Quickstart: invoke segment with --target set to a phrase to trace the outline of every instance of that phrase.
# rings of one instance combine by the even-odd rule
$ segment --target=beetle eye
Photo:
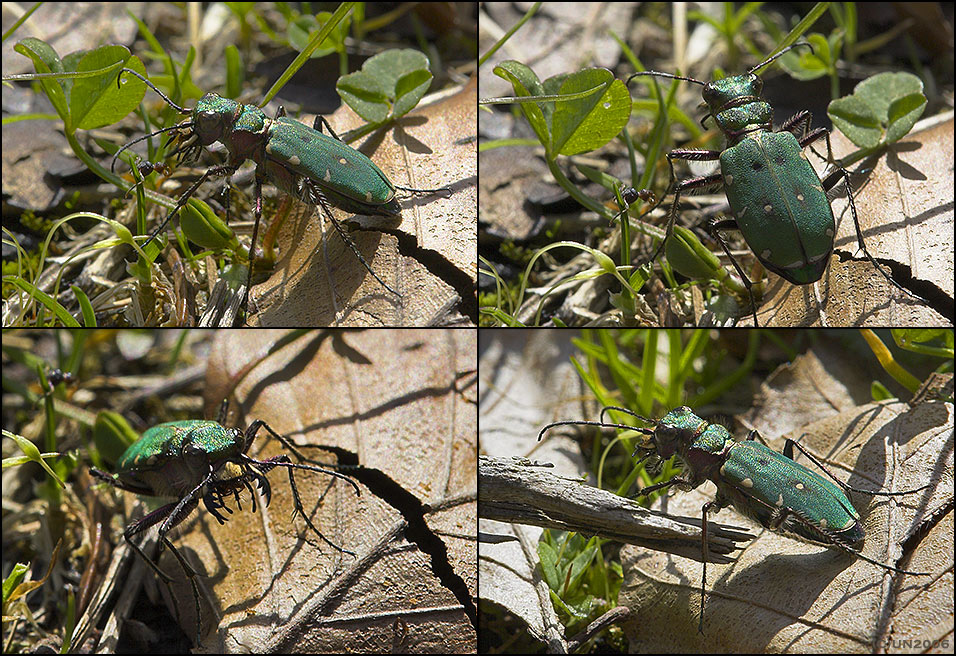
[[[196,120],[200,129],[210,129],[216,126],[218,122],[218,119],[216,113],[211,111],[205,111],[199,113]]]
[[[200,456],[204,453],[202,449],[197,445],[190,441],[188,441],[183,445],[182,452],[185,457],[191,457]]]
[[[209,111],[205,111],[198,114],[195,120],[195,132],[199,137],[203,145],[208,145],[222,138],[224,127],[219,117],[215,112]]]

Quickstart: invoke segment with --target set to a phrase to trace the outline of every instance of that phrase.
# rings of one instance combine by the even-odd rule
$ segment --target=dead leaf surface
[[[399,190],[402,209],[400,218],[364,217],[333,208],[337,220],[345,227],[360,227],[349,234],[374,272],[403,297],[397,298],[370,275],[321,211],[297,202],[292,215],[284,222],[278,235],[279,261],[271,278],[253,289],[253,296],[259,308],[259,325],[347,326],[422,325],[432,321],[456,295],[467,300],[472,296],[477,274],[477,156],[475,143],[460,143],[461,139],[475,133],[477,97],[476,85],[472,83],[456,94],[420,108],[402,119],[391,130],[376,132],[355,147],[370,157],[396,185],[417,188],[448,187],[453,192],[411,196]],[[329,119],[338,132],[357,126],[361,122],[346,106]]]
[[[207,571],[200,583],[217,606],[218,630],[209,632],[203,647],[219,651],[289,652],[416,651],[475,652],[476,630],[447,581],[457,576],[470,599],[475,596],[476,464],[475,455],[476,409],[467,392],[467,372],[474,370],[474,335],[458,331],[410,331],[354,333],[313,333],[269,355],[265,354],[287,331],[227,331],[216,341],[207,368],[207,407],[213,409],[240,372],[253,365],[234,390],[242,411],[231,413],[229,423],[244,426],[259,418],[299,445],[330,445],[354,454],[363,466],[379,470],[406,497],[431,507],[418,513],[446,552],[443,575],[435,573],[435,558],[412,539],[409,518],[364,483],[358,497],[346,482],[311,472],[296,472],[295,478],[306,511],[328,540],[355,553],[355,557],[336,551],[310,533],[301,518],[293,518],[293,503],[287,473],[271,471],[272,503],[252,514],[248,492],[242,493],[242,504],[223,526],[201,510],[177,544]],[[261,431],[249,454],[262,459],[285,452]],[[336,463],[336,457],[317,448],[305,453],[326,463]],[[190,601],[189,587],[178,587],[178,599]],[[180,610],[189,615],[191,603],[180,603]]]
[[[724,652],[796,651],[801,652],[867,652],[883,648],[908,608],[952,606],[952,532],[931,519],[952,502],[953,405],[929,402],[912,409],[900,402],[854,405],[848,401],[854,391],[835,392],[836,383],[815,378],[821,402],[806,401],[811,387],[793,383],[792,409],[809,422],[784,425],[778,433],[772,427],[773,419],[753,423],[776,451],[783,450],[783,434],[798,440],[826,464],[836,477],[857,488],[898,492],[936,481],[935,487],[904,497],[880,498],[849,492],[867,534],[861,551],[877,561],[934,575],[928,577],[896,575],[838,550],[801,541],[761,528],[730,509],[719,512],[715,520],[756,530],[760,536],[744,548],[737,562],[729,565],[708,564],[703,637],[697,630],[700,607],[701,564],[687,559],[627,547],[621,552],[625,579],[619,600],[640,620],[627,627],[633,644],[640,652],[666,644],[672,650]],[[714,486],[708,482],[692,492],[674,492],[662,507],[671,514],[700,516],[702,504],[714,498]],[[901,559],[904,542],[926,522],[929,533],[908,548],[908,558]],[[925,623],[916,633],[922,640],[935,631],[925,615],[914,609],[908,615]],[[794,362],[795,380],[829,370]],[[773,407],[780,406],[785,390],[770,393]],[[815,466],[799,453],[796,461],[814,470]],[[825,393],[838,405],[826,408]]]
[[[953,185],[952,181],[953,125],[951,116],[947,122],[931,119],[919,123],[913,131],[870,165],[874,169],[860,180],[860,176],[853,176],[855,205],[867,250],[886,268],[888,263],[910,271],[915,283],[928,283],[938,291],[935,309],[909,297],[891,285],[873,266],[859,249],[856,231],[844,192],[831,203],[837,223],[835,252],[825,273],[818,285],[828,325],[907,326],[951,325],[953,297]],[[757,315],[761,326],[821,325],[818,319],[818,304],[811,285],[795,286],[772,275],[767,298]],[[855,149],[841,133],[831,136],[835,156],[840,158]],[[821,161],[811,154],[809,158],[817,167]]]

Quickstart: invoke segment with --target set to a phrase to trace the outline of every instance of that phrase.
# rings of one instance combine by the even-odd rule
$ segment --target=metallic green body
[[[255,218],[239,312],[233,315],[233,322],[238,324],[247,313],[250,291],[253,285],[254,253],[262,212],[262,184],[267,181],[282,191],[324,211],[341,237],[370,274],[387,290],[397,296],[402,296],[376,274],[345,230],[332,214],[332,206],[357,214],[397,217],[402,212],[395,193],[399,189],[415,193],[437,191],[395,186],[368,157],[339,140],[328,122],[318,116],[311,128],[286,117],[281,106],[271,119],[254,105],[246,105],[208,92],[191,110],[177,105],[138,72],[124,67],[116,80],[119,85],[124,72],[136,76],[163,98],[170,107],[191,117],[188,121],[158,131],[127,143],[114,154],[111,171],[120,154],[136,143],[161,133],[174,133],[180,140],[173,154],[183,161],[194,161],[204,147],[218,141],[229,151],[228,163],[208,169],[179,200],[160,225],[141,246],[145,247],[159,235],[174,215],[187,205],[192,195],[204,181],[214,176],[232,176],[247,159],[255,162]],[[237,244],[233,233],[201,212],[193,212],[183,227],[188,237],[208,248],[235,248]],[[138,166],[142,176],[157,168],[152,162]],[[323,124],[331,136],[322,135]]]
[[[258,509],[257,495],[264,499],[263,509],[271,502],[271,485],[266,475],[277,467],[287,470],[294,506],[293,516],[298,514],[317,537],[341,553],[356,555],[333,543],[318,530],[302,503],[293,474],[295,469],[322,473],[348,481],[358,495],[359,487],[345,475],[330,469],[295,463],[285,453],[259,461],[247,454],[260,429],[265,428],[268,433],[299,458],[305,460],[288,439],[277,433],[263,420],[253,420],[246,429],[228,428],[223,425],[228,415],[228,404],[224,399],[217,420],[182,420],[160,424],[149,429],[121,455],[112,474],[90,467],[89,475],[120,489],[147,496],[168,496],[176,499],[129,524],[123,532],[124,540],[168,585],[173,579],[160,569],[157,559],[149,555],[133,540],[134,536],[158,525],[160,545],[168,548],[177,560],[190,582],[195,608],[196,644],[201,646],[204,626],[196,572],[168,539],[167,534],[192,514],[201,501],[209,513],[222,525],[226,522],[233,511],[226,502],[234,497],[236,507],[242,511],[240,492],[249,491],[252,513]],[[182,623],[175,597],[170,589],[178,619]],[[213,625],[218,623],[214,613]]]
[[[824,477],[764,445],[754,441],[734,442],[720,470],[719,494],[729,501],[737,511],[767,527],[772,527],[775,513],[782,508],[788,508],[798,512],[813,525],[839,536],[845,543],[854,544],[863,540],[864,536],[859,514],[841,489]],[[812,531],[802,523],[789,521],[784,523],[784,528],[809,540],[832,542],[829,537]]]
[[[706,480],[711,480],[718,488],[716,505],[721,508],[732,505],[738,512],[773,530],[782,529],[814,541],[832,544],[835,536],[848,545],[863,541],[864,535],[859,515],[843,491],[832,482],[788,457],[752,440],[737,442],[725,427],[707,422],[694,414],[690,408],[683,406],[670,412],[661,419],[654,431],[655,452],[665,460],[676,453],[685,466],[684,477],[688,485],[695,488]],[[815,531],[806,524],[780,514],[785,510],[797,513],[820,531]]]
[[[339,140],[288,117],[269,118],[257,106],[241,104],[208,92],[197,104],[193,111],[196,135],[204,147],[218,140],[225,145],[230,154],[230,164],[237,165],[250,158],[262,169],[257,174],[284,192],[314,204],[312,184],[335,206],[356,213],[389,216],[399,215],[400,208],[395,196],[395,187],[384,173],[368,157]]]
[[[830,205],[819,179],[803,153],[795,137],[789,132],[757,132],[721,153],[720,161],[725,191],[740,230],[749,246],[767,268],[795,284],[809,284],[820,279],[832,253],[835,235],[835,223]]]
[[[661,458],[666,459],[677,453],[685,460],[697,453],[712,455],[723,455],[729,446],[727,442],[733,442],[731,434],[726,428],[718,424],[711,424],[694,414],[693,410],[686,406],[682,406],[667,413],[659,422],[655,430],[655,436],[657,452]],[[704,466],[691,468],[702,473],[709,468]],[[699,476],[700,483],[709,476]],[[687,463],[692,465],[701,463]]]
[[[358,213],[386,215],[396,215],[401,211],[395,196],[395,187],[383,172],[365,155],[342,142],[287,117],[280,117],[270,128],[266,149],[269,160],[291,172],[316,181],[335,206]],[[281,189],[283,185],[279,176],[270,177]],[[289,193],[297,193],[294,189],[282,189]]]
[[[717,124],[727,137],[728,145],[719,158],[725,191],[737,224],[749,247],[766,267],[794,284],[810,284],[820,279],[829,261],[835,238],[835,224],[833,213],[819,177],[808,161],[797,138],[789,131],[772,132],[772,106],[759,98],[763,82],[754,73],[712,81],[705,87],[703,95]]]
[[[126,489],[140,494],[158,496],[183,496],[192,490],[209,473],[210,463],[215,464],[241,454],[246,446],[243,432],[237,429],[227,429],[216,421],[206,420],[183,420],[160,424],[145,431],[140,439],[129,447],[116,463],[114,477]]]

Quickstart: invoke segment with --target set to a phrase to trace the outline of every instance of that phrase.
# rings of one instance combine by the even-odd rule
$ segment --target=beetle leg
[[[828,157],[822,156],[813,149],[812,144],[825,134],[828,134],[828,130],[824,127],[820,127],[809,131],[812,115],[808,110],[802,110],[783,123],[778,131],[786,131],[792,133],[802,148],[809,146],[816,155],[830,163],[835,162],[828,142]]]
[[[356,483],[349,477],[339,472],[329,469],[308,465],[292,463],[288,456],[282,455],[274,457],[264,461],[257,460],[243,453],[242,458],[245,462],[253,463],[260,467],[267,466],[262,470],[264,474],[276,466],[281,466],[312,471],[332,476],[343,480],[350,484],[359,496],[360,490]],[[246,432],[254,437],[259,428],[263,427],[286,448],[292,452],[301,460],[308,461],[289,440],[275,431],[264,420],[255,420]]]
[[[401,294],[393,289],[387,284],[376,274],[360,252],[354,241],[352,240],[334,217],[323,194],[316,185],[310,184],[306,180],[306,184],[303,190],[308,189],[310,197],[314,199],[313,204],[321,206],[325,211],[333,226],[343,240],[349,247],[367,270],[383,287],[399,298],[402,298]]]
[[[701,527],[702,531],[701,558],[703,568],[702,572],[701,587],[700,591],[701,603],[700,616],[698,629],[699,633],[703,634],[704,605],[705,596],[706,574],[707,557],[709,553],[707,538],[707,515],[711,508],[716,507],[718,512],[722,507],[719,497],[707,502],[702,506]]]
[[[847,193],[847,197],[855,227],[858,244],[860,249],[866,258],[881,275],[892,285],[908,296],[926,305],[929,305],[929,301],[902,286],[895,280],[890,275],[884,268],[868,251],[864,241],[853,197],[852,188],[850,180],[849,173],[846,169],[839,167],[827,177],[837,176],[843,178]],[[829,150],[829,133],[827,132],[827,141]]]
[[[846,490],[868,495],[873,496],[893,496],[909,494],[930,488],[933,484],[931,483],[921,487],[909,490],[893,492],[872,491],[859,488],[853,487],[838,478],[819,460],[812,454],[797,442],[788,438],[785,443],[783,455],[794,461],[793,447],[795,447],[815,464],[841,487]]]
[[[194,193],[208,178],[214,175],[230,175],[237,170],[237,166],[224,165],[211,168],[202,174],[195,184],[193,184],[179,200],[176,205],[167,215],[159,227],[157,227],[147,240],[140,245],[140,248],[144,248],[156,238],[162,231],[172,218],[176,212],[183,208]]]
[[[753,288],[753,284],[743,271],[736,259],[731,254],[728,246],[719,231],[726,228],[737,228],[737,224],[735,220],[729,219],[721,221],[711,221],[709,226],[711,233],[729,259],[736,270],[747,290],[749,295],[754,323],[754,327],[759,326],[757,318]]]
[[[288,465],[288,471],[291,489],[292,489],[295,506],[295,510],[300,513],[304,520],[311,530],[330,546],[342,553],[348,554],[355,557],[355,553],[335,544],[319,532],[305,511],[300,498],[294,479],[293,470],[296,466],[290,463],[283,463]],[[303,464],[298,467],[306,467]]]
[[[823,529],[815,524],[798,512],[786,506],[775,513],[768,528],[775,531],[784,525],[785,521],[791,518],[812,532],[821,536],[820,541],[828,546],[835,546],[856,557],[886,570],[902,574],[907,574],[917,576],[926,576],[932,574],[903,570],[868,557],[852,547],[836,533]]]
[[[332,137],[339,141],[342,141],[334,131],[328,121],[322,115],[317,115],[313,123],[313,129],[321,133],[322,131],[322,126],[324,125]]]
[[[695,487],[692,481],[682,477],[680,474],[667,481],[661,482],[644,488],[631,498],[650,495],[648,494],[675,484],[681,487],[687,487],[687,489],[692,489]]]
[[[129,544],[135,549],[148,561],[150,560],[140,548],[132,541],[132,537],[148,529],[162,521],[168,520],[168,519],[179,505],[170,503],[150,513],[128,525],[124,531],[124,537]],[[154,566],[154,568],[161,577],[168,581],[171,579]],[[187,514],[193,510],[198,502],[197,500],[193,500],[192,506],[187,510]],[[161,538],[165,537],[164,533]]]
[[[168,531],[183,521],[195,509],[198,504],[199,494],[205,487],[213,482],[215,472],[210,465],[209,473],[203,478],[201,482],[180,499],[173,509],[168,515],[159,530],[159,534],[160,538],[164,538]]]
[[[247,476],[256,479],[267,498],[267,504],[271,494],[271,487],[267,478],[263,475],[276,467],[285,467],[288,471],[294,502],[294,515],[299,512],[311,530],[330,546],[339,551],[354,556],[354,553],[336,545],[327,539],[315,526],[303,507],[294,478],[293,469],[306,470],[329,475],[347,481],[355,490],[357,495],[361,493],[356,483],[348,477],[333,470],[307,465],[293,463],[288,455],[283,454],[264,460],[258,460],[242,452],[240,456],[241,461],[250,467]],[[245,431],[248,446],[256,436],[260,428],[265,428],[267,432],[302,460],[306,460],[289,440],[272,429],[265,421],[257,419],[253,421]]]
[[[124,539],[167,585],[171,599],[173,599],[178,621],[182,623],[171,587],[172,579],[161,570],[156,562],[152,559],[132,540],[133,536],[147,529],[165,519],[168,522],[173,513],[178,509],[181,514],[179,518],[172,526],[176,525],[192,512],[198,503],[198,499],[193,498],[191,503],[184,506],[181,502],[177,504],[168,504],[127,526],[124,532]],[[197,622],[196,645],[201,643],[201,614],[198,587],[195,581],[196,572],[167,538],[160,528],[160,546],[165,545],[173,554],[180,564],[190,583],[194,598]]]
[[[664,238],[650,261],[655,261],[662,251],[666,241],[671,234],[678,210],[681,193],[695,189],[717,185],[722,183],[722,177],[720,173],[678,181],[674,170],[673,159],[696,161],[714,161],[719,159],[721,151],[682,149],[676,149],[667,154],[670,171],[671,181],[670,185],[674,190],[674,200],[669,214]],[[658,203],[658,206],[666,196],[666,192]]]

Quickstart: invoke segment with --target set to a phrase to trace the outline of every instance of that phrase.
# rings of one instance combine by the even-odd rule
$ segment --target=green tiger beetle
[[[346,481],[359,496],[359,486],[348,477],[334,470],[292,462],[288,455],[283,454],[259,461],[247,454],[261,427],[301,460],[305,459],[288,439],[277,433],[264,420],[256,419],[244,430],[224,426],[229,405],[224,399],[217,420],[185,420],[163,423],[146,430],[140,439],[128,447],[116,463],[115,473],[109,474],[91,467],[90,475],[117,488],[144,496],[172,497],[178,499],[127,525],[123,534],[126,541],[169,587],[172,580],[158,567],[158,553],[155,563],[131,538],[159,523],[159,550],[165,545],[173,553],[189,580],[194,596],[197,626],[196,645],[201,643],[201,617],[199,593],[195,578],[197,574],[168,539],[167,533],[186,519],[202,501],[207,511],[222,525],[228,519],[218,511],[233,512],[225,503],[227,497],[233,495],[241,511],[239,492],[244,488],[251,493],[252,511],[257,512],[256,495],[250,483],[255,481],[268,506],[271,500],[271,485],[265,474],[277,467],[287,468],[294,504],[293,516],[299,512],[311,531],[335,550],[354,557],[354,553],[333,543],[318,530],[303,507],[293,473],[296,469],[325,474]]]
[[[632,73],[626,84],[641,76],[653,76],[687,81],[704,87],[702,94],[709,111],[700,123],[710,116],[727,139],[725,150],[675,149],[667,154],[674,194],[664,238],[649,262],[658,258],[672,233],[682,193],[697,189],[722,185],[734,218],[709,222],[710,232],[730,260],[748,291],[754,323],[758,324],[752,284],[732,254],[721,234],[722,230],[737,229],[762,265],[795,285],[808,285],[820,280],[829,262],[834,246],[836,227],[827,192],[843,179],[860,249],[869,261],[893,286],[922,303],[927,302],[895,281],[871,255],[865,245],[856,210],[848,172],[834,161],[828,129],[821,127],[810,130],[811,114],[808,110],[799,111],[773,132],[773,107],[760,97],[763,82],[754,72],[773,62],[791,49],[802,47],[813,48],[809,43],[801,42],[789,46],[748,70],[746,74],[705,82],[693,78],[654,71]],[[697,161],[720,161],[720,173],[678,181],[674,169],[674,159]],[[822,137],[826,139],[829,162],[836,168],[822,182],[802,150]]]
[[[676,455],[684,471],[671,479],[644,488],[635,496],[640,497],[674,485],[685,491],[697,488],[708,479],[717,486],[717,496],[702,506],[701,513],[703,571],[700,590],[701,600],[699,631],[703,633],[707,554],[707,514],[732,505],[737,512],[770,530],[825,546],[839,548],[860,559],[892,572],[921,576],[927,573],[905,571],[863,555],[855,546],[861,544],[865,535],[859,514],[843,490],[875,496],[894,496],[910,494],[926,489],[932,485],[900,492],[869,491],[852,487],[839,480],[814,456],[795,441],[787,439],[782,454],[757,441],[759,433],[753,429],[745,441],[736,441],[724,426],[707,422],[686,406],[672,410],[657,422],[624,408],[610,406],[603,409],[598,422],[578,420],[551,423],[540,430],[538,440],[551,428],[562,425],[586,425],[635,431],[649,437],[635,448],[632,458],[640,454],[638,464],[650,459],[651,468],[658,467],[666,460]],[[612,410],[623,412],[655,427],[651,429],[603,421],[605,413]],[[793,460],[793,447],[798,449],[832,479],[836,484]]]
[[[271,120],[255,105],[242,104],[214,93],[206,93],[192,110],[180,107],[136,71],[124,68],[116,79],[119,85],[124,71],[138,77],[180,114],[190,114],[190,119],[177,125],[161,129],[124,144],[113,157],[111,171],[119,155],[134,144],[162,133],[175,133],[181,140],[173,155],[179,156],[179,161],[194,161],[204,147],[218,141],[229,151],[229,163],[208,169],[184,194],[162,222],[142,245],[144,247],[157,237],[203,182],[213,176],[231,176],[248,158],[256,164],[255,191],[255,221],[249,251],[249,268],[239,316],[246,315],[252,279],[252,266],[262,209],[261,185],[264,181],[313,207],[321,207],[338,233],[376,281],[397,297],[402,296],[376,274],[331,211],[330,205],[357,214],[394,217],[401,213],[395,190],[418,194],[435,193],[449,189],[417,189],[395,185],[368,157],[344,143],[335,133],[324,117],[317,116],[311,128],[286,116],[281,105]],[[140,172],[148,172],[159,165],[147,163],[139,167]],[[321,133],[323,124],[332,137]]]

